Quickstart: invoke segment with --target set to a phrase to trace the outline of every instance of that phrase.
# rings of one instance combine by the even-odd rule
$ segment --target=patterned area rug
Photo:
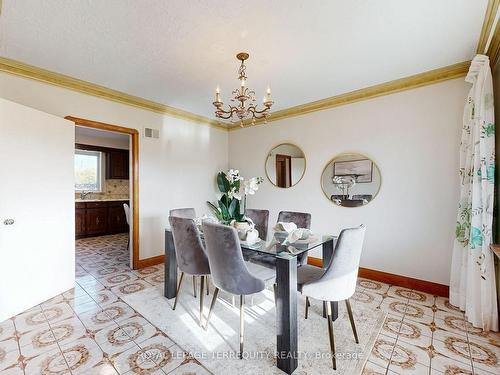
[[[239,298],[236,298],[236,306],[231,305],[232,297],[220,292],[207,332],[199,326],[199,295],[196,300],[192,293],[192,286],[186,281],[176,311],[172,310],[174,300],[168,300],[163,297],[163,285],[149,289],[121,298],[201,362],[204,366],[215,374],[234,374],[238,373],[265,374],[284,374],[276,366],[274,354],[276,349],[274,296],[272,290],[267,290],[254,296],[253,305],[249,296],[246,300],[244,359],[239,361],[236,357],[239,346]],[[322,305],[320,301],[312,301],[308,320],[304,319],[304,298],[299,295],[299,365],[294,374],[361,374],[365,363],[371,352],[386,315],[383,311],[368,309],[357,303],[353,306],[360,344],[355,343],[344,303],[339,304],[339,318],[334,324],[335,343],[337,354],[337,370],[333,372],[329,346],[327,320],[321,317]],[[205,297],[204,320],[208,314],[208,309],[212,295]]]

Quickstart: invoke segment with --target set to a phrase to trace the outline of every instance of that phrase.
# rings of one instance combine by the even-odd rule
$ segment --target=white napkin
[[[284,231],[290,234],[291,233],[295,230],[297,230],[297,226],[295,223],[291,222],[278,222],[274,228],[272,228],[276,231],[284,232],[282,231]]]
[[[309,229],[301,228],[297,228],[290,233],[284,242],[285,243],[293,243],[299,240],[306,240],[310,235],[310,231]]]

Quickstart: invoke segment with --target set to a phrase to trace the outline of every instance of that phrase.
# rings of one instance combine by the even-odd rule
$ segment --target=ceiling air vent
[[[158,139],[159,137],[159,131],[158,129],[148,128],[144,128],[144,137],[147,138],[151,138]]]

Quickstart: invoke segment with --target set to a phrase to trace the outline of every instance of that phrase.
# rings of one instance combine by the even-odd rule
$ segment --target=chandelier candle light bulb
[[[271,90],[269,86],[267,89],[266,94],[263,99],[263,108],[259,110],[258,105],[254,104],[256,102],[255,95],[255,91],[249,89],[246,85],[246,78],[247,80],[245,62],[249,57],[249,53],[241,52],[235,57],[242,62],[238,71],[240,83],[240,88],[233,91],[231,101],[239,103],[237,106],[229,105],[225,110],[221,98],[219,88],[216,89],[215,101],[212,103],[215,107],[215,116],[220,119],[229,120],[233,123],[239,122],[241,127],[243,127],[244,120],[251,119],[253,125],[257,119],[263,119],[265,123],[270,114],[270,108],[274,103],[271,98]]]
[[[220,93],[220,88],[218,87],[217,86],[216,91],[215,102],[221,102]]]

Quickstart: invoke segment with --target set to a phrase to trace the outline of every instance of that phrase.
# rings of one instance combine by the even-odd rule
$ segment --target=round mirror
[[[321,181],[322,189],[327,198],[337,205],[345,207],[357,207],[365,205],[372,201],[379,191],[381,184],[381,175],[379,169],[375,163],[364,155],[358,154],[342,154],[337,156],[328,163],[324,169],[322,174]]]
[[[289,143],[285,143],[277,146],[272,149],[267,156],[265,168],[267,177],[273,185],[282,188],[288,188],[297,184],[302,178],[305,172],[306,165],[305,156],[302,150],[297,146]]]

